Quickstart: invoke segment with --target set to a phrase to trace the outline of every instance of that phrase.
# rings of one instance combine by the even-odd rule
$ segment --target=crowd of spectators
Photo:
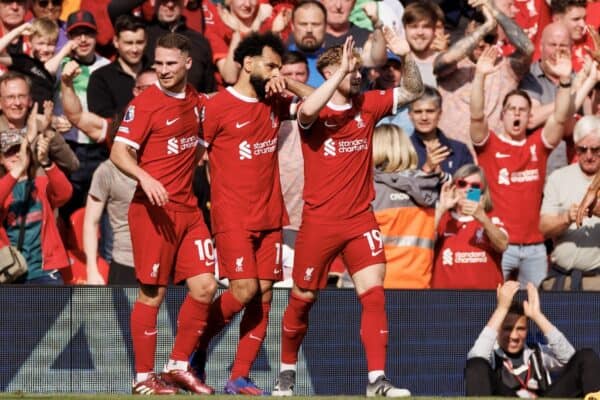
[[[317,63],[322,52],[352,36],[362,59],[362,90],[398,87],[402,79],[402,61],[387,49],[382,28],[391,29],[406,39],[425,85],[422,96],[381,121],[373,140],[376,198],[373,205],[381,231],[388,263],[386,288],[455,288],[492,289],[508,278],[550,289],[600,289],[600,218],[593,216],[576,225],[577,208],[600,167],[600,2],[589,0],[417,0],[281,0],[101,0],[0,0],[0,246],[18,243],[31,271],[19,281],[33,283],[135,283],[126,211],[137,183],[118,170],[108,158],[113,137],[131,99],[157,80],[152,68],[157,38],[168,32],[178,32],[191,40],[193,65],[187,79],[197,90],[207,94],[220,91],[237,80],[241,70],[233,55],[240,40],[253,31],[272,31],[283,39],[288,48],[279,73],[316,88],[324,82]],[[301,98],[292,100],[289,120],[282,121],[278,144],[282,191],[291,223],[283,231],[283,276],[292,276],[295,236],[302,222],[303,161],[295,113]],[[210,229],[210,165],[206,159],[199,162],[193,188]],[[334,271],[343,277],[344,263],[338,259]],[[73,262],[86,272],[75,279]],[[101,259],[110,262],[109,273],[98,266]],[[50,241],[56,252],[49,256]]]

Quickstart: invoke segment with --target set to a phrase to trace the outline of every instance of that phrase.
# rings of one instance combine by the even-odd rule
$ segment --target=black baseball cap
[[[67,22],[67,32],[69,33],[73,30],[77,28],[84,27],[97,32],[97,27],[96,22],[94,16],[90,12],[86,11],[79,11],[71,13],[68,17]]]

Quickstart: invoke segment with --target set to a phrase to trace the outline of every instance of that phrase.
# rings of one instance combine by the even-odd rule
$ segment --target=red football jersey
[[[202,123],[205,140],[208,146],[211,180],[211,213],[213,233],[236,229],[243,229],[251,231],[260,231],[280,228],[288,222],[281,191],[277,153],[277,141],[280,120],[289,119],[289,108],[292,97],[274,97],[263,102],[240,94],[231,86],[207,100],[202,111]]]
[[[493,249],[482,225],[471,216],[459,216],[452,212],[447,212],[442,217],[438,226],[437,233],[435,257],[431,288],[458,289],[496,289],[498,284],[503,282],[503,277],[501,269],[501,260],[502,254]],[[500,218],[489,215],[490,219],[497,227],[504,228]]]
[[[508,232],[510,242],[516,244],[528,244],[544,242],[544,239],[538,228],[543,189],[545,180],[547,159],[552,149],[542,138],[542,127],[523,140],[519,141],[510,140],[490,132],[486,141],[479,145],[475,144],[479,164],[483,169],[490,187],[490,192],[495,212],[503,221]]]
[[[139,166],[160,182],[170,195],[166,207],[173,209],[184,209],[197,208],[197,202],[192,190],[192,177],[196,161],[197,146],[200,139],[200,99],[197,92],[188,84],[184,93],[174,93],[161,89],[158,83],[131,100],[114,140],[125,143],[137,150]],[[147,199],[139,184],[134,198]]]
[[[374,198],[373,167],[372,162],[372,139],[375,125],[382,117],[391,113],[395,106],[394,89],[376,91],[368,91],[353,98],[350,104],[340,106],[329,103],[322,109],[317,120],[309,127],[301,127],[305,177],[303,218],[317,217],[322,220],[348,219],[369,210],[371,202]]]

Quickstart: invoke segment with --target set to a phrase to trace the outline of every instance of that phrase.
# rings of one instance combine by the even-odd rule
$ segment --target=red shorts
[[[304,218],[297,237],[296,242],[293,276],[294,282],[300,288],[312,290],[322,289],[326,286],[330,266],[337,255],[341,254],[350,274],[351,275],[369,266],[386,262],[382,237],[377,223],[372,212],[367,212],[347,221],[323,222],[318,223]]]
[[[215,240],[218,249],[217,254],[221,274],[231,280],[254,278],[259,279],[278,281],[282,279],[282,264],[281,260],[282,248],[282,235],[281,230],[275,230],[255,232],[239,230],[216,233]]]
[[[136,276],[141,283],[152,285],[167,285],[174,269],[173,283],[178,283],[188,278],[205,273],[214,273],[215,255],[212,239],[199,210],[193,210],[184,212],[171,210],[144,203],[133,201],[129,207],[128,218],[131,236]]]

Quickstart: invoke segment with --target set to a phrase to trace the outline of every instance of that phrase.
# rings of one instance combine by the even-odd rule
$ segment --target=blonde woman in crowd
[[[433,263],[433,253],[435,233],[434,219],[435,215],[435,205],[443,180],[440,174],[427,174],[417,168],[417,154],[408,137],[403,130],[395,125],[383,124],[375,129],[373,140],[373,160],[376,197],[372,204],[383,238],[387,266],[384,284],[384,288],[429,288]]]

